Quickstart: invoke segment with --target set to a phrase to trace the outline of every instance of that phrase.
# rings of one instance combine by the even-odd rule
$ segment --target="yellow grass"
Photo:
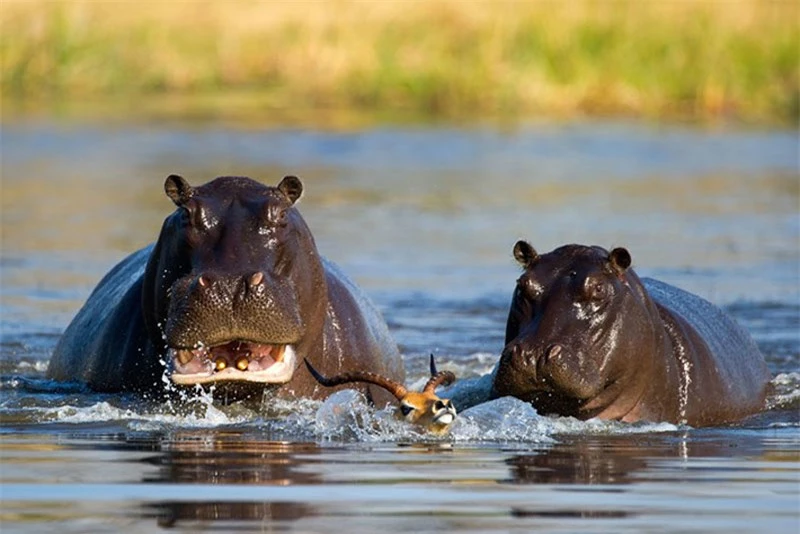
[[[630,1],[500,2],[441,0],[420,1],[240,2],[213,0],[206,2],[61,2],[2,0],[0,7],[1,80],[4,103],[159,95],[256,95],[264,108],[403,110],[425,115],[479,115],[628,114],[692,118],[735,117],[748,120],[797,121],[800,59],[798,32],[799,1]]]

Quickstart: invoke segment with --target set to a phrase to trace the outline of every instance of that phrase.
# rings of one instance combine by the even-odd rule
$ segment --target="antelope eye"
[[[405,404],[401,404],[400,407],[401,412],[403,416],[406,416],[410,414],[415,408],[411,406]]]

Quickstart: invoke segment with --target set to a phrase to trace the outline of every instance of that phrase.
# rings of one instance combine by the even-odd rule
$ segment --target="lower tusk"
[[[225,369],[227,366],[227,362],[222,358],[221,358],[216,361],[216,367],[217,371],[221,371]]]
[[[188,364],[194,357],[191,351],[185,350],[177,350],[177,357],[180,363],[184,365]]]
[[[282,362],[284,358],[284,356],[286,345],[279,345],[281,346],[277,346],[272,350],[276,351],[272,357],[275,362]]]
[[[237,361],[236,366],[240,371],[244,371],[248,369],[249,363],[248,359],[246,357],[242,357]]]

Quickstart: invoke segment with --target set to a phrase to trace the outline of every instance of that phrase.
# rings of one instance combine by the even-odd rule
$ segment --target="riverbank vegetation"
[[[5,108],[18,103],[158,97],[202,98],[253,95],[263,110],[289,108],[409,112],[421,116],[535,116],[616,115],[698,119],[723,118],[759,122],[796,123],[799,106],[800,41],[798,37],[798,1],[745,0],[726,2],[688,0],[679,2],[623,1],[431,1],[227,2],[71,2],[4,0],[0,13],[1,86]]]

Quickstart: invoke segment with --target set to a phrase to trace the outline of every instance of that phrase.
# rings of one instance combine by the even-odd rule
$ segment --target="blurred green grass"
[[[800,2],[755,0],[658,2],[650,1],[493,2],[444,0],[419,1],[243,2],[77,2],[4,0],[0,9],[1,87],[6,110],[16,104],[103,100],[124,97],[140,100],[177,95],[184,99],[251,95],[262,109],[346,109],[408,112],[420,116],[528,116],[623,115],[703,120],[723,117],[752,122],[796,123],[800,109],[800,44],[798,22]]]

